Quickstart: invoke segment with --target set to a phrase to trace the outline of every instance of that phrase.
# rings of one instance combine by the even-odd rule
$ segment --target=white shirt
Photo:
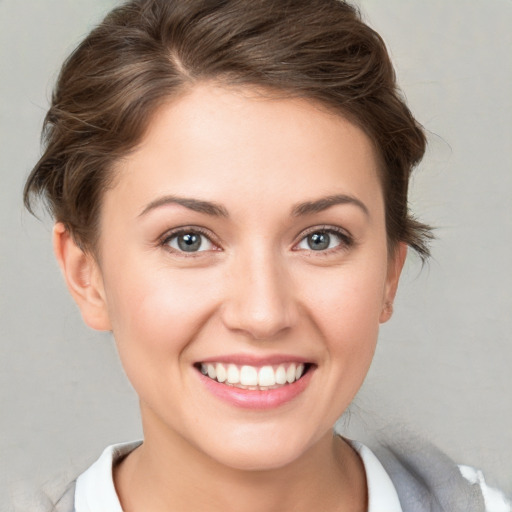
[[[141,441],[112,445],[106,448],[97,461],[77,478],[75,493],[75,512],[123,512],[114,486],[112,469],[115,462],[139,446]],[[380,462],[368,447],[356,441],[348,441],[358,453],[363,463],[366,474],[368,493],[368,512],[403,512],[399,500],[396,490],[389,476]],[[460,466],[461,472],[466,479],[481,486],[487,510],[491,512],[511,512],[511,506],[500,492],[487,486],[481,472],[467,466]]]

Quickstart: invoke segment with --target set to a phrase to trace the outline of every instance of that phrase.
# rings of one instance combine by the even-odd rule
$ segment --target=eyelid
[[[337,246],[333,248],[320,251],[313,251],[311,248],[310,252],[314,252],[319,255],[326,254],[340,250],[346,249],[354,245],[355,245],[355,239],[347,230],[337,226],[329,225],[320,225],[318,226],[314,226],[303,231],[302,231],[298,237],[298,241],[293,246],[293,250],[297,251],[305,249],[298,249],[297,246],[308,236],[314,233],[321,232],[334,234],[340,238],[342,242]]]
[[[211,250],[207,250],[192,252],[188,253],[184,251],[179,251],[169,246],[170,240],[182,234],[195,233],[199,234],[208,239],[211,244],[215,247],[214,251],[221,250],[220,244],[217,237],[209,230],[200,226],[186,225],[170,229],[158,238],[158,245],[165,248],[174,254],[184,255],[187,257],[194,257],[206,252],[211,252]]]
[[[214,233],[203,227],[192,225],[185,225],[170,229],[160,236],[157,241],[158,245],[164,247],[171,252],[175,254],[184,255],[187,257],[194,257],[206,252],[211,252],[211,250],[205,251],[190,252],[180,251],[171,248],[168,244],[171,239],[181,234],[185,234],[193,232],[201,235],[205,237],[215,246],[214,251],[222,250],[220,241]],[[293,245],[292,250],[298,251],[303,250],[296,247],[309,235],[317,232],[321,232],[334,234],[340,238],[342,242],[337,246],[333,248],[320,251],[315,251],[311,250],[311,252],[315,252],[319,255],[326,254],[340,250],[346,249],[356,244],[356,242],[353,236],[345,229],[338,226],[328,225],[320,225],[310,227],[303,231],[298,235],[297,240]]]

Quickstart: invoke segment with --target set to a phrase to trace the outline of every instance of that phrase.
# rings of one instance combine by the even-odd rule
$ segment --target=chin
[[[218,436],[213,436],[206,440],[204,451],[213,459],[224,466],[237,470],[252,471],[266,471],[280,469],[300,459],[306,454],[317,439],[313,436],[299,432],[300,428],[296,428],[291,431],[288,429],[279,431],[275,429],[250,429],[253,431],[241,432],[227,436],[225,442]]]
[[[270,450],[263,450],[259,451],[244,449],[236,449],[236,447],[230,447],[230,449],[219,453],[211,454],[219,463],[233,469],[243,471],[267,471],[280,469],[294,462],[299,456],[296,451]]]

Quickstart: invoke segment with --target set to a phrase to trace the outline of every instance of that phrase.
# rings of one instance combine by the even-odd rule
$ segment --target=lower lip
[[[248,409],[272,409],[283,405],[294,399],[304,391],[310,382],[315,369],[310,367],[308,371],[298,380],[291,384],[287,384],[275,389],[261,390],[249,390],[223,384],[209,378],[198,372],[198,375],[205,386],[212,394],[224,401],[236,407]]]

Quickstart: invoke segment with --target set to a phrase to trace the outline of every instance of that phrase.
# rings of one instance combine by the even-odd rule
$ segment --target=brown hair
[[[392,249],[401,240],[415,249],[424,260],[429,255],[428,242],[431,237],[430,227],[416,221],[409,213],[407,200],[410,172],[423,156],[426,144],[424,133],[408,109],[398,90],[393,68],[381,37],[363,22],[356,8],[339,0],[132,0],[116,8],[82,42],[63,65],[44,124],[45,152],[28,178],[24,192],[25,205],[32,212],[32,195],[43,196],[55,219],[63,222],[83,249],[93,249],[96,243],[102,193],[111,183],[114,164],[139,143],[154,113],[163,102],[201,81],[212,80],[231,85],[248,85],[315,101],[357,123],[372,139],[381,161],[388,241]]]

